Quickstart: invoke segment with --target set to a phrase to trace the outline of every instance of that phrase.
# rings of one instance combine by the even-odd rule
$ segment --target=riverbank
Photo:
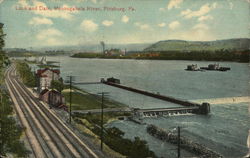
[[[176,145],[179,144],[180,148],[182,148],[200,157],[209,158],[222,158],[222,155],[208,148],[201,144],[196,143],[191,140],[187,138],[182,136],[179,138],[178,139],[178,135],[166,130],[164,130],[154,125],[148,125],[147,127],[147,131],[148,133],[156,138],[162,140],[160,141],[165,141]]]
[[[76,58],[88,58],[109,59],[126,59],[147,60],[181,60],[202,61],[224,61],[245,62],[245,63],[249,62],[249,59],[250,51],[246,50],[247,51],[237,52],[218,51],[214,52],[204,51],[184,52],[171,51],[155,52],[141,52],[127,53],[126,55],[122,55],[116,54],[110,55],[98,53],[77,53],[71,56],[71,57]]]
[[[108,108],[110,111],[105,112],[103,115],[104,137],[103,141],[104,143],[104,151],[111,157],[126,157],[137,158],[138,154],[143,158],[146,157],[156,157],[154,152],[150,151],[148,147],[147,142],[143,140],[138,137],[136,137],[132,140],[124,138],[123,136],[125,133],[117,128],[114,127],[110,128],[106,128],[106,125],[114,121],[119,119],[123,119],[131,116],[131,113],[126,111],[113,111],[109,109],[116,108],[126,107],[125,105],[109,99],[105,99],[104,108]],[[73,88],[72,93],[72,109],[73,113],[72,116],[75,126],[78,130],[92,138],[93,142],[100,145],[100,138],[102,134],[101,125],[102,124],[101,113],[93,113],[89,112],[85,114],[80,112],[74,112],[74,110],[81,111],[93,109],[100,109],[101,105],[101,96],[91,94],[83,90],[79,90],[78,88]],[[70,90],[66,88],[62,93],[65,97],[67,105],[69,105],[69,96]]]

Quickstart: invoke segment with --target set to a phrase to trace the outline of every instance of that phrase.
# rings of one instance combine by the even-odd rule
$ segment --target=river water
[[[169,96],[171,96],[187,100],[206,99],[232,97],[249,96],[249,73],[249,65],[245,63],[227,62],[220,62],[220,66],[231,67],[230,71],[223,72],[217,71],[193,72],[184,70],[188,64],[198,64],[199,67],[204,67],[214,62],[198,61],[183,61],[135,60],[105,59],[84,59],[62,56],[60,57],[48,57],[47,60],[59,61],[61,68],[61,74],[64,78],[68,75],[76,76],[74,82],[96,82],[103,78],[113,77],[121,79],[121,84]],[[247,139],[249,131],[249,116],[248,109],[249,103],[239,103],[235,104],[215,104],[211,105],[211,112],[208,116],[198,115],[190,115],[150,118],[146,118],[142,121],[149,124],[154,124],[162,128],[173,129],[179,125],[181,128],[181,135],[187,136],[197,142],[204,144],[208,147],[220,153],[226,157],[241,157],[247,154],[249,150],[247,147]],[[93,84],[91,85],[79,85],[77,86],[91,93],[105,92],[109,92],[109,98],[116,100],[131,107],[142,108],[173,107],[180,106],[131,92],[101,84]],[[125,137],[132,139],[137,135],[148,142],[150,149],[154,151],[159,157],[176,157],[176,147],[170,144],[162,142],[152,137],[146,133],[146,125],[140,125],[127,121],[115,121],[108,125],[118,127],[126,133]],[[189,152],[181,151],[181,156],[190,156]]]

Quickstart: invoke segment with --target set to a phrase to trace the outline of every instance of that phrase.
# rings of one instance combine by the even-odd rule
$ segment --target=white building
[[[60,70],[56,69],[52,69],[46,68],[45,69],[41,69],[37,70],[37,74],[36,74],[38,78],[38,88],[39,92],[40,92],[45,89],[49,89],[51,86],[51,81],[54,80],[59,80],[60,78]]]

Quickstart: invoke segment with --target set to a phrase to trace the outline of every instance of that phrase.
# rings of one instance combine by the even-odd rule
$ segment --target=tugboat
[[[107,78],[107,82],[115,83],[116,84],[120,84],[120,80],[113,77],[109,78]]]
[[[197,64],[193,64],[191,65],[187,65],[187,69],[184,70],[191,71],[198,71],[199,70]]]
[[[109,78],[107,78],[106,82],[105,80],[104,78],[101,78],[101,82],[103,83],[107,83],[107,82],[110,83],[120,84],[120,79],[117,79],[113,77]]]

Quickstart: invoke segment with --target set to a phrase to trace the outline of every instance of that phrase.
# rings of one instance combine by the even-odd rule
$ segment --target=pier
[[[204,103],[200,104],[192,102],[179,99],[172,97],[167,96],[159,94],[157,94],[143,90],[138,89],[118,84],[111,82],[106,81],[102,79],[101,82],[104,84],[115,87],[127,90],[133,92],[141,94],[155,98],[163,100],[169,102],[185,106],[184,108],[182,107],[171,108],[155,109],[145,109],[142,112],[143,108],[138,111],[145,114],[151,113],[149,114],[156,114],[165,113],[169,112],[169,114],[174,113],[189,113],[187,112],[198,114],[202,114],[206,115],[206,114],[210,113],[210,104],[208,103]]]

